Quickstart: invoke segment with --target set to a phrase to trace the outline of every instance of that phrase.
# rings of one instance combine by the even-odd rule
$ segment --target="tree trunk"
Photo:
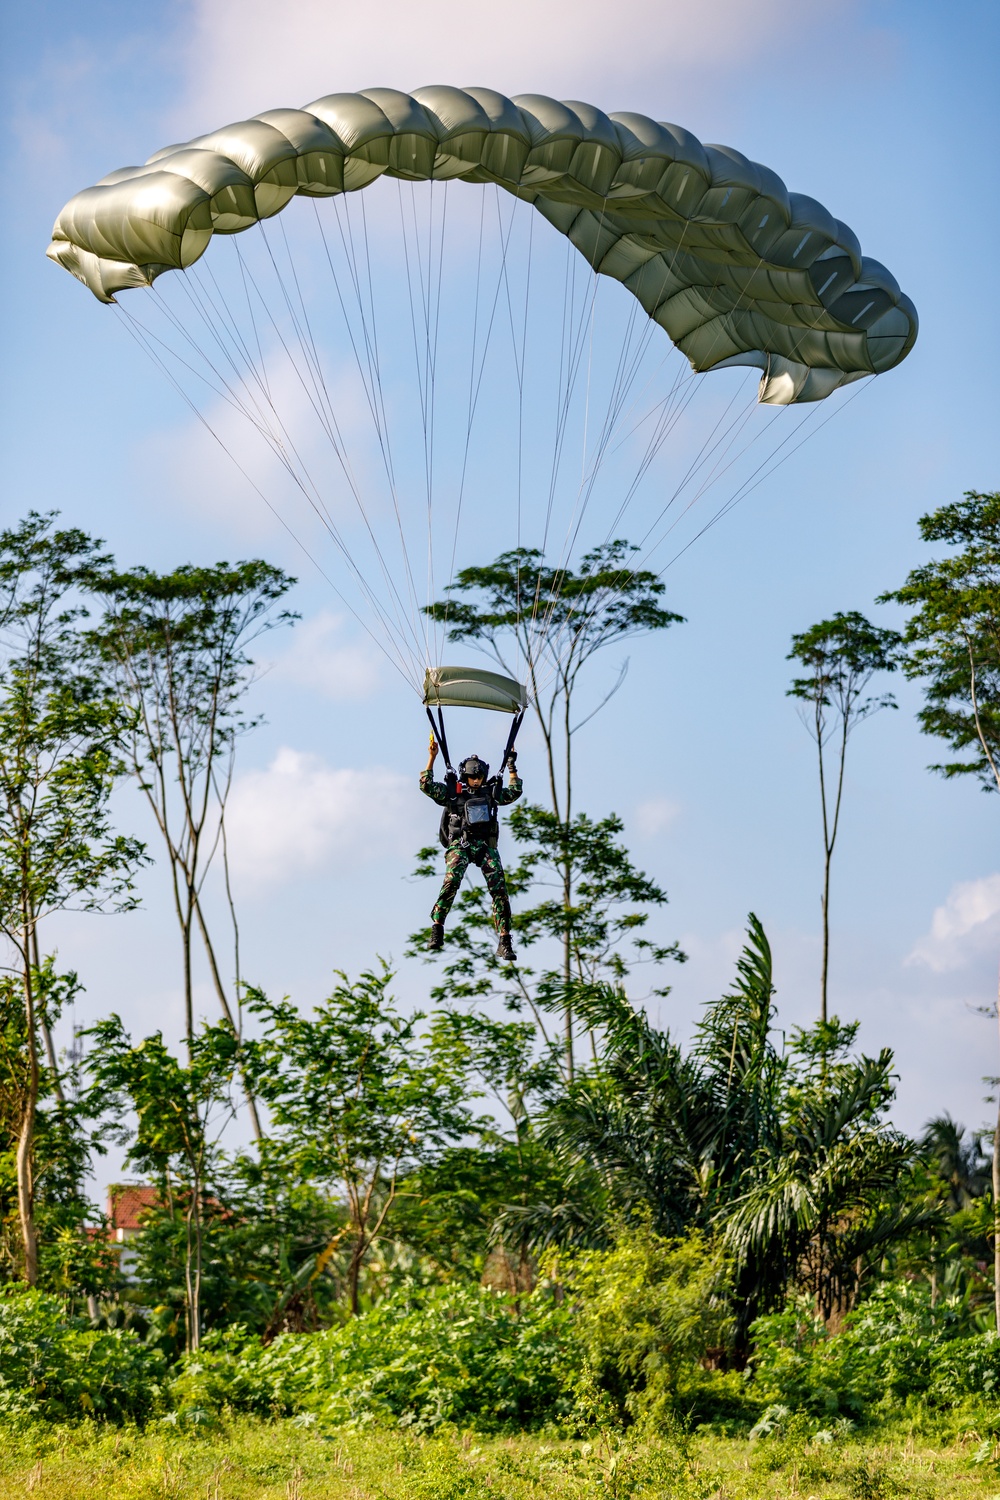
[[[23,976],[28,1056],[28,1082],[16,1153],[16,1169],[19,1217],[24,1258],[24,1280],[30,1286],[36,1285],[38,1274],[37,1240],[34,1212],[34,1140],[39,1081],[34,988],[30,960],[29,932],[26,927],[23,932]]]
[[[60,1105],[65,1107],[66,1099],[59,1071],[52,1033],[46,1009],[41,1007],[38,1018],[41,1028],[47,1062],[52,1075],[54,1090]],[[31,946],[32,960],[36,974],[41,971],[40,955],[37,932],[37,925],[33,922],[31,934]]]
[[[222,983],[214,951],[201,908],[200,899],[195,898],[195,911],[208,960],[214,986],[224,1015],[236,1036],[240,1035]],[[258,1143],[261,1139],[262,1133],[256,1100],[241,1062],[240,1073],[244,1094],[249,1110],[254,1138]]]
[[[822,901],[822,961],[821,984],[821,1021],[825,1025],[828,1019],[828,978],[829,956],[829,903],[831,860],[831,852],[828,848],[825,855],[823,896]]]
[[[997,1117],[993,1141],[992,1179],[993,1201],[995,1321],[997,1334],[1000,1334],[1000,1084],[998,1084],[998,1100]],[[1000,1028],[1000,983],[998,983],[997,1015]]]
[[[191,1049],[194,1031],[193,1016],[193,1000],[191,932],[192,898],[190,890],[186,920],[182,920],[183,966],[185,1014],[185,1030],[189,1065],[191,1061]]]
[[[360,1313],[359,1285],[361,1265],[364,1253],[364,1243],[363,1236],[359,1234],[359,1238],[352,1252],[349,1270],[349,1285],[351,1312],[356,1318]]]
[[[566,918],[566,928],[564,938],[564,990],[566,1069],[567,1082],[572,1083],[574,1076],[573,1031],[573,1009],[570,999],[572,976],[572,938],[569,915],[573,901],[573,868],[569,844],[572,790],[572,767],[571,684],[567,684],[564,700],[565,769],[564,804],[566,843],[563,872],[563,893]]]

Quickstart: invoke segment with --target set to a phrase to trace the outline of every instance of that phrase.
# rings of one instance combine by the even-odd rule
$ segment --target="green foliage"
[[[923,682],[926,702],[918,717],[924,732],[944,739],[956,752],[971,752],[968,757],[932,767],[947,776],[975,774],[988,791],[1000,787],[1000,492],[968,492],[962,499],[923,516],[919,523],[922,539],[956,549],[948,556],[913,569],[901,587],[882,596],[912,610],[903,638],[909,650],[904,667],[907,676]]]
[[[447,628],[449,642],[472,640],[486,646],[510,675],[503,642],[511,636],[536,673],[552,666],[564,683],[572,681],[582,666],[594,653],[615,641],[678,623],[683,619],[659,603],[666,588],[657,573],[628,566],[630,554],[640,549],[617,539],[591,551],[581,559],[578,570],[548,567],[538,549],[519,548],[500,555],[490,566],[462,568],[447,592],[472,598],[453,598],[427,606],[424,612]]]
[[[441,983],[431,990],[435,1001],[474,1000],[499,993],[514,1011],[529,1011],[547,1040],[545,1016],[565,1010],[567,990],[565,958],[574,983],[594,983],[607,978],[621,980],[638,961],[659,964],[686,959],[676,944],[661,946],[643,936],[650,909],[667,904],[666,892],[635,866],[620,837],[624,825],[615,813],[597,821],[580,812],[567,825],[549,811],[532,803],[514,807],[507,824],[521,855],[507,869],[507,884],[514,905],[513,926],[521,955],[540,949],[541,967],[522,956],[515,970],[497,960],[490,904],[481,885],[469,883],[459,895],[448,939],[449,951]],[[435,850],[422,850],[416,874],[436,881],[440,876]],[[413,953],[425,948],[426,930],[412,935]],[[572,897],[566,901],[563,876],[570,871]],[[563,955],[557,963],[544,961],[557,953]]]
[[[1000,1403],[1000,1339],[994,1334],[964,1337],[962,1312],[943,1300],[933,1304],[929,1287],[897,1282],[882,1284],[847,1320],[843,1331],[833,1336],[805,1302],[758,1320],[752,1329],[756,1345],[753,1386],[761,1400],[780,1402],[820,1416],[870,1417],[913,1401],[949,1408],[969,1397]]]
[[[242,699],[254,675],[248,646],[266,632],[297,617],[286,611],[274,613],[275,606],[296,580],[262,559],[203,567],[188,564],[162,575],[142,566],[121,572],[106,558],[88,569],[87,586],[105,606],[100,626],[89,634],[90,647],[99,655],[108,689],[132,714],[127,749],[128,765],[146,798],[164,843],[171,875],[173,902],[181,932],[187,1036],[194,1035],[192,936],[197,925],[215,992],[225,1019],[237,1031],[240,975],[238,931],[229,878],[224,810],[232,780],[237,739],[260,723],[245,716]],[[235,996],[228,993],[201,899],[206,877],[218,849],[223,857],[225,890],[232,918]],[[247,1094],[254,1134],[260,1135],[255,1100]]]
[[[808,669],[809,676],[794,679],[789,694],[809,706],[810,721],[815,738],[824,745],[833,733],[848,737],[855,726],[880,708],[896,706],[891,694],[866,699],[862,695],[876,671],[893,671],[899,665],[901,638],[897,631],[873,625],[857,611],[849,611],[820,622],[792,638],[792,649],[787,659],[795,659]]]
[[[374,1309],[340,1327],[313,1334],[284,1334],[267,1347],[255,1338],[241,1344],[223,1340],[186,1359],[170,1389],[182,1415],[186,1408],[308,1413],[333,1425],[387,1421],[425,1432],[447,1422],[487,1431],[535,1427],[567,1417],[572,1405],[571,1385],[580,1363],[572,1333],[573,1311],[544,1288],[517,1301],[482,1289],[455,1285],[416,1293],[401,1291],[388,1296]]]
[[[91,1329],[83,1318],[67,1318],[61,1300],[35,1290],[0,1289],[0,1415],[21,1417],[36,1416],[52,1421],[89,1417],[101,1421],[146,1420],[160,1404],[165,1365],[162,1354],[125,1332]]]
[[[3,628],[3,650],[0,659],[0,928],[20,951],[23,963],[41,966],[31,941],[38,920],[72,902],[86,909],[130,904],[130,878],[143,846],[112,832],[106,803],[122,766],[119,752],[129,727],[131,717],[114,695],[103,691],[79,627],[81,607],[67,603],[67,596],[97,558],[97,544],[81,532],[53,530],[53,516],[33,513],[17,527],[0,533],[0,622]]]
[[[204,1026],[189,1041],[189,1060],[186,1067],[173,1056],[159,1032],[134,1046],[117,1014],[88,1031],[93,1046],[88,1062],[90,1076],[89,1105],[93,1117],[103,1120],[102,1129],[128,1148],[126,1162],[154,1176],[163,1213],[183,1225],[183,1253],[176,1270],[183,1289],[187,1347],[198,1348],[202,1325],[201,1296],[204,1265],[204,1232],[210,1175],[218,1154],[218,1136],[225,1121],[233,1116],[232,1088],[239,1061],[239,1042],[228,1023]],[[125,1122],[131,1110],[137,1118],[137,1127]]]
[[[450,1028],[433,1027],[425,1037],[420,1034],[423,1012],[404,1018],[398,1013],[389,989],[393,975],[384,964],[378,972],[366,971],[353,983],[343,972],[332,994],[305,1017],[287,1000],[272,1002],[259,991],[250,991],[248,1007],[262,1024],[262,1033],[246,1047],[248,1077],[270,1109],[277,1145],[291,1171],[346,1199],[352,1247],[349,1286],[352,1312],[360,1311],[359,1276],[368,1253],[381,1235],[402,1178],[472,1129],[476,1123],[468,1107],[464,1052]]]
[[[769,1264],[776,1289],[794,1281],[808,1289],[826,1319],[850,1307],[865,1262],[927,1218],[930,1210],[906,1199],[904,1173],[913,1155],[913,1144],[885,1119],[894,1095],[891,1051],[883,1048],[877,1058],[847,1056],[857,1029],[833,1020],[797,1034],[790,1056],[776,1129],[763,1146],[725,1221],[725,1241],[736,1258]]]
[[[603,1415],[622,1424],[639,1420],[656,1428],[683,1414],[688,1418],[713,1414],[739,1393],[723,1376],[709,1372],[704,1365],[722,1360],[733,1331],[728,1295],[730,1270],[720,1248],[695,1231],[684,1239],[665,1239],[646,1225],[623,1229],[607,1252],[584,1252],[558,1262],[560,1277],[565,1279],[579,1308],[575,1331],[585,1356],[578,1399],[584,1410],[591,1405],[591,1421]]]
[[[648,1214],[656,1232],[673,1237],[695,1229],[722,1233],[734,1266],[735,1358],[741,1362],[749,1351],[748,1326],[759,1313],[780,1307],[789,1283],[806,1284],[826,1313],[849,1306],[858,1277],[892,1241],[904,1238],[930,1212],[923,1203],[907,1201],[902,1173],[913,1147],[884,1117],[894,1093],[891,1055],[886,1049],[875,1059],[847,1055],[857,1030],[834,1021],[805,1032],[782,1055],[775,1045],[770,945],[754,917],[731,992],[707,1006],[688,1054],[613,987],[599,986],[577,994],[576,1007],[602,1041],[598,1062],[555,1097],[542,1123],[542,1140],[598,1176],[604,1205],[633,1223]],[[550,1206],[537,1206],[530,1219],[535,1241],[589,1232],[576,1218],[559,1219]],[[588,1229],[600,1241],[600,1220]]]

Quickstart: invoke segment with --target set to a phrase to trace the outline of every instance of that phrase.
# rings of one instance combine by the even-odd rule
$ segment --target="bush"
[[[164,1356],[128,1332],[91,1329],[84,1318],[67,1318],[58,1297],[20,1288],[0,1289],[0,1414],[22,1416],[36,1416],[51,1420],[70,1420],[86,1417],[110,1421],[130,1419],[143,1423],[161,1401]]]
[[[256,1337],[219,1339],[183,1361],[169,1391],[181,1418],[227,1407],[236,1410],[312,1416],[336,1424],[386,1420],[424,1432],[448,1421],[485,1431],[536,1427],[564,1418],[571,1409],[579,1359],[571,1328],[571,1311],[544,1289],[518,1300],[478,1288],[454,1285],[420,1293],[394,1293],[367,1313],[341,1326],[318,1333],[284,1334],[267,1347]]]
[[[978,1397],[1000,1405],[1000,1337],[995,1332],[953,1340],[936,1349],[932,1356],[932,1374],[929,1386],[929,1396],[934,1405],[945,1406],[956,1404],[969,1397]]]
[[[646,1225],[622,1230],[611,1250],[579,1254],[560,1266],[578,1304],[576,1335],[584,1356],[579,1405],[583,1417],[591,1406],[591,1420],[612,1417],[625,1424],[639,1420],[654,1425],[672,1425],[680,1411],[689,1420],[744,1414],[741,1378],[706,1367],[725,1359],[733,1320],[728,1311],[728,1268],[720,1249],[695,1231],[683,1239],[665,1239]]]
[[[756,1321],[752,1331],[756,1344],[752,1388],[761,1399],[823,1416],[846,1415],[857,1418],[902,1407],[910,1400],[945,1408],[969,1396],[1000,1401],[1000,1340],[994,1334],[960,1338],[962,1319],[946,1300],[932,1306],[928,1287],[901,1282],[881,1285],[846,1321],[844,1331],[832,1337],[806,1303]]]

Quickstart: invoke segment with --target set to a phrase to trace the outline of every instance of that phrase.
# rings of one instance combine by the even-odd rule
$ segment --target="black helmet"
[[[481,779],[485,781],[489,772],[489,765],[476,755],[471,755],[460,763],[459,770],[460,779],[464,781],[471,779]]]

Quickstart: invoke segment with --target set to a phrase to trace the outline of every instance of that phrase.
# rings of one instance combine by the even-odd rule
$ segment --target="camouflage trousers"
[[[498,933],[510,932],[511,916],[510,905],[502,863],[497,848],[483,841],[475,840],[466,847],[454,843],[446,851],[446,873],[438,899],[433,908],[430,919],[434,923],[444,923],[457,894],[470,862],[475,863],[482,871],[492,901],[493,921]]]

